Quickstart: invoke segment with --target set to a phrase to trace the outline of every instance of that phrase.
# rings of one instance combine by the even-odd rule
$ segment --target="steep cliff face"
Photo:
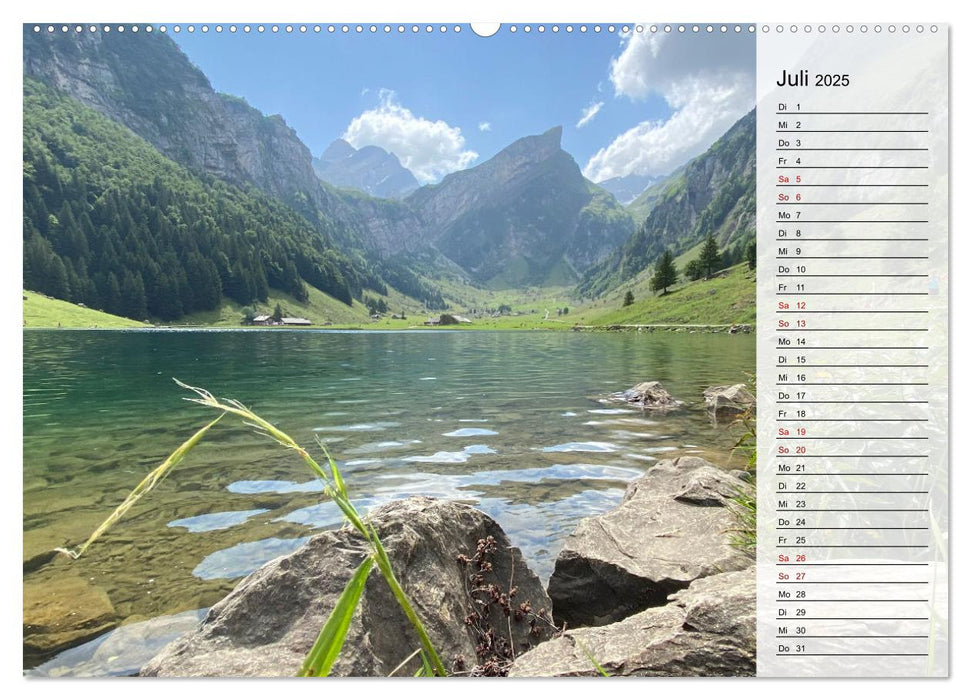
[[[692,247],[712,234],[723,249],[744,237],[754,235],[755,221],[755,114],[754,110],[741,119],[703,154],[686,165],[662,183],[651,187],[645,194],[651,196],[650,212],[631,237],[612,255],[588,272],[580,286],[581,294],[597,294],[647,268],[666,248],[677,254]]]
[[[376,197],[399,199],[418,189],[419,184],[416,178],[408,169],[403,167],[395,155],[377,146],[365,146],[358,150],[342,139],[338,139],[331,144],[320,157],[313,160],[313,166],[318,178],[336,186],[355,189]]]
[[[402,201],[395,199],[385,199],[358,192],[347,190],[338,190],[332,185],[324,184],[323,189],[331,200],[331,209],[338,218],[352,223],[372,248],[382,257],[416,251],[428,245],[425,234],[425,225],[415,210]]]
[[[541,135],[521,138],[482,165],[447,176],[440,184],[420,189],[405,200],[426,223],[426,238],[480,282],[502,287],[530,283],[566,283],[613,250],[633,230],[632,220],[610,195],[585,179],[571,156],[560,148],[561,128],[557,127]]]
[[[289,203],[302,197],[316,203],[321,199],[320,188],[312,168],[310,152],[280,116],[267,117],[238,98],[216,93],[203,73],[196,68],[166,35],[95,33],[52,35],[24,32],[24,72],[52,86],[134,131],[166,156],[198,172],[207,173],[236,185],[251,184]]]

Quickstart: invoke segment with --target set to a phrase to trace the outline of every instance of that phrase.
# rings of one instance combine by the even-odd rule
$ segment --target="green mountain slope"
[[[23,291],[23,328],[128,328],[147,327],[143,322],[106,313],[30,291]]]
[[[669,176],[664,177],[653,183],[644,190],[632,201],[626,205],[627,212],[633,217],[635,221],[642,222],[647,218],[654,206],[665,190],[669,181],[679,177],[682,173],[683,168],[680,168]]]
[[[578,293],[585,296],[595,296],[633,277],[650,266],[666,248],[677,255],[696,245],[710,234],[714,236],[721,249],[732,248],[734,252],[742,251],[755,234],[755,114],[754,110],[740,120],[705,152],[660,184],[660,192],[649,190],[642,195],[639,206],[650,206],[649,213],[631,237],[611,256],[588,272],[578,287]]]
[[[648,289],[646,284],[634,287],[635,303],[625,307],[621,305],[622,293],[609,295],[602,309],[595,307],[584,311],[580,317],[580,323],[602,326],[633,324],[747,324],[754,323],[756,315],[756,271],[748,269],[747,264],[742,263],[720,273],[709,280],[703,279],[675,286],[667,295],[654,295]]]
[[[65,95],[25,76],[23,170],[24,202],[24,286],[57,297],[132,318],[175,319],[192,312],[218,308],[223,295],[243,304],[266,299],[270,287],[306,300],[306,283],[348,304],[367,286],[386,292],[364,264],[335,250],[303,216],[252,187],[237,186],[192,172],[168,159],[131,131]]]

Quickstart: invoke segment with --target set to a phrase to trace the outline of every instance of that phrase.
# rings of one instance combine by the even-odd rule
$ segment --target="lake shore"
[[[213,311],[195,313],[178,321],[163,323],[122,318],[24,290],[24,328],[79,328],[163,327],[169,329],[253,328],[243,321],[244,311],[268,317],[279,304],[285,315],[310,320],[310,325],[285,327],[318,330],[552,330],[669,330],[715,332],[734,326],[752,326],[755,321],[755,273],[743,264],[724,271],[708,280],[691,281],[674,288],[666,294],[656,295],[645,290],[643,281],[621,286],[600,298],[581,301],[573,299],[566,288],[507,291],[474,290],[478,295],[453,304],[444,314],[466,318],[470,322],[453,325],[428,325],[439,320],[443,312],[412,308],[402,299],[389,300],[387,312],[375,319],[359,300],[347,306],[315,290],[309,302],[301,303],[291,297],[273,295],[264,303],[249,309],[227,301]],[[636,293],[633,303],[625,304],[624,291],[633,288]]]
[[[474,323],[444,326],[440,325],[413,325],[346,324],[297,326],[257,326],[249,325],[227,326],[133,324],[129,326],[102,326],[97,324],[84,326],[52,325],[42,325],[24,326],[25,330],[107,330],[178,331],[192,332],[211,331],[285,332],[289,331],[306,332],[345,332],[349,331],[370,332],[420,331],[431,332],[491,331],[612,332],[671,332],[748,334],[754,332],[753,324],[702,324],[694,323],[672,324],[621,324],[599,325],[569,324],[560,322],[493,324]]]

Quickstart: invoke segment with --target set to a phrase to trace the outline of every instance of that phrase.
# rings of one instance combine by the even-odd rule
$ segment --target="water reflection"
[[[208,555],[194,568],[193,575],[202,579],[234,579],[248,574],[274,558],[291,553],[308,541],[309,537],[288,539],[269,538],[253,542],[244,542]]]
[[[244,511],[234,511],[204,514],[176,520],[167,523],[167,527],[182,527],[192,533],[198,533],[224,529],[245,523],[251,517],[267,512],[266,508]]]

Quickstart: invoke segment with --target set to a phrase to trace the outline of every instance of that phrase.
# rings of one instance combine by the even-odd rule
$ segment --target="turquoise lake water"
[[[319,437],[339,461],[353,497],[361,508],[414,494],[466,500],[495,517],[543,580],[551,573],[557,550],[581,518],[605,511],[620,501],[626,485],[660,459],[694,453],[725,465],[738,431],[710,424],[701,396],[705,386],[749,381],[755,365],[754,336],[692,333],[402,332],[228,331],[30,331],[24,331],[24,586],[43,586],[60,576],[81,576],[105,591],[125,624],[207,607],[231,590],[239,578],[272,558],[292,551],[316,531],[340,524],[340,516],[298,458],[235,420],[225,419],[169,478],[75,563],[62,558],[42,565],[44,551],[82,542],[138,481],[213,414],[187,401],[172,377],[242,402],[311,449]],[[658,380],[685,405],[679,411],[657,414],[602,401],[604,396],[646,380]]]

